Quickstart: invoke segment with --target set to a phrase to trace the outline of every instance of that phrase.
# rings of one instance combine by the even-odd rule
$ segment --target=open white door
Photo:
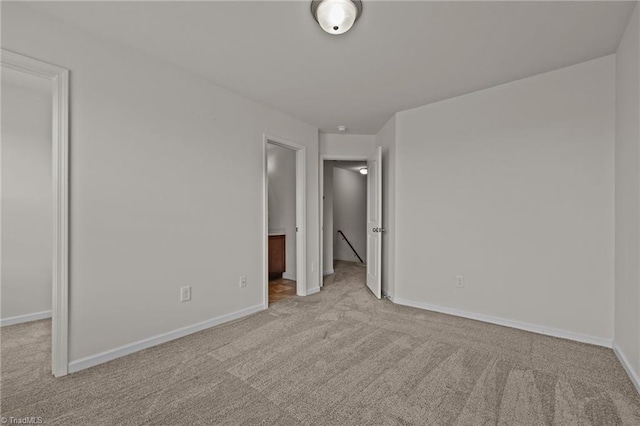
[[[367,286],[377,298],[381,299],[381,263],[382,241],[382,156],[382,148],[378,146],[373,155],[368,158],[367,191],[367,280]]]

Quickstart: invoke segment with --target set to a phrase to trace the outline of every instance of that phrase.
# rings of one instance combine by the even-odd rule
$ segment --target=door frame
[[[345,155],[321,154],[319,161],[319,203],[320,207],[319,211],[320,225],[320,241],[319,278],[320,288],[322,288],[324,284],[324,165],[325,161],[367,161],[369,157],[360,155]]]
[[[53,200],[53,242],[52,307],[52,373],[56,378],[68,374],[68,326],[69,308],[68,304],[69,284],[68,274],[69,256],[69,206],[68,202],[69,174],[69,70],[4,49],[0,53],[0,65],[13,70],[49,80],[52,88],[52,178]]]
[[[267,309],[269,304],[268,245],[269,230],[268,225],[268,186],[267,153],[268,143],[296,151],[296,224],[297,228],[296,239],[296,295],[301,296],[307,296],[306,266],[307,262],[306,235],[306,147],[302,145],[286,139],[264,133],[263,138],[263,282],[264,286],[263,299],[264,308]]]
[[[376,298],[382,299],[382,238],[384,230],[382,224],[383,215],[382,210],[382,147],[378,146],[370,156],[367,161],[367,166],[369,170],[367,178],[367,272],[366,285]],[[371,238],[375,238],[375,248],[369,253]],[[375,194],[375,205],[372,205],[372,194]],[[375,212],[375,218],[373,221],[372,216]],[[370,273],[374,269],[375,275]],[[375,269],[371,266],[375,264]]]

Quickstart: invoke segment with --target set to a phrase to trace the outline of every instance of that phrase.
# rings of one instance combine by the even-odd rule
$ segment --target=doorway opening
[[[2,333],[39,333],[51,328],[51,360],[52,372],[56,377],[68,374],[68,124],[68,70],[2,49],[0,60],[2,100],[2,213],[2,261],[0,325],[8,328]]]
[[[382,226],[382,149],[378,146],[367,158],[346,156],[320,155],[320,174],[321,200],[320,217],[321,229],[320,248],[321,274],[320,281],[322,286],[332,283],[337,279],[334,275],[339,266],[363,267],[366,285],[376,298],[382,298],[382,281],[381,277],[382,263],[382,235],[385,230]]]
[[[264,141],[265,221],[265,288],[264,303],[266,308],[272,303],[291,297],[306,295],[306,242],[305,231],[306,227],[305,208],[306,203],[305,176],[306,151],[304,147],[293,142],[265,135]]]
[[[324,164],[323,227],[323,259],[323,276],[329,276],[333,275],[337,266],[348,264],[354,267],[366,267],[367,251],[367,174],[367,160],[325,160]]]

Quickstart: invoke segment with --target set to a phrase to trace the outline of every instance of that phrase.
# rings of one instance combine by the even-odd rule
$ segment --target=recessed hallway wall
[[[637,386],[640,393],[640,7],[637,6],[618,48],[616,59],[616,175],[615,179],[616,185],[615,254],[615,343],[617,348],[627,360],[634,371]]]
[[[339,260],[355,262],[361,262],[337,231],[342,231],[362,260],[366,262],[366,240],[367,236],[366,229],[367,185],[367,178],[356,171],[340,167],[340,162],[334,162],[333,173],[333,207],[334,247],[333,254],[334,260]]]
[[[0,312],[3,320],[37,313],[41,317],[52,309],[53,221],[52,164],[52,95],[49,81],[19,72],[2,68],[2,120],[1,149],[2,153],[1,224],[1,303]]]

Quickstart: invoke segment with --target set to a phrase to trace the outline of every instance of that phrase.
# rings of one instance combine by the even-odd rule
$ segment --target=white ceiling
[[[319,127],[324,132],[334,132],[341,123],[348,126],[350,133],[375,134],[395,112],[519,79],[613,53],[634,7],[634,2],[519,2],[364,1],[363,15],[350,32],[338,37],[324,33],[310,15],[310,1],[127,2],[29,2],[29,6],[77,26],[190,71],[212,82]]]

